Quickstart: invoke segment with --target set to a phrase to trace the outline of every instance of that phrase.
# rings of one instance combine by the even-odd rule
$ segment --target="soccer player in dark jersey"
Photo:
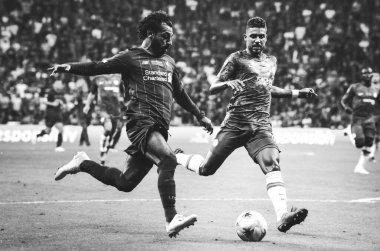
[[[361,154],[358,162],[354,170],[355,173],[364,174],[370,174],[365,168],[365,164],[369,158],[370,148],[373,144],[376,133],[376,127],[374,117],[374,111],[376,102],[380,99],[379,90],[371,84],[371,79],[373,71],[370,67],[366,67],[361,70],[361,81],[357,83],[350,85],[345,94],[342,98],[341,103],[346,113],[351,114],[351,133],[353,137],[356,148],[361,149]]]
[[[84,152],[78,153],[70,162],[58,169],[55,176],[55,180],[60,180],[68,174],[74,174],[78,172],[86,172],[105,184],[111,185],[122,191],[130,192],[139,184],[155,163],[158,168],[158,188],[166,218],[166,231],[170,237],[176,236],[182,229],[194,224],[197,219],[196,215],[185,216],[177,214],[175,206],[176,198],[176,188],[174,178],[174,174],[177,164],[176,156],[167,142],[169,125],[171,116],[172,103],[175,99],[178,104],[195,116],[199,122],[208,132],[212,133],[213,127],[211,122],[199,109],[190,98],[183,88],[174,60],[166,54],[167,49],[172,45],[173,25],[169,17],[165,12],[158,11],[150,14],[139,23],[139,36],[143,41],[140,47],[119,53],[111,58],[96,62],[62,64],[51,67],[52,73],[63,72],[82,75],[121,74],[123,82],[128,84],[130,100],[127,104],[126,113],[127,118],[126,125],[127,134],[132,144],[125,150],[129,154],[124,171],[118,169],[100,165],[90,160]]]
[[[64,90],[61,85],[60,81],[53,83],[53,88],[48,92],[46,100],[44,101],[46,105],[45,120],[45,129],[41,130],[40,134],[36,134],[37,138],[41,137],[46,134],[50,134],[53,126],[57,127],[58,133],[55,151],[58,152],[62,152],[66,150],[62,147],[63,139],[63,108],[65,104],[64,94]]]
[[[90,143],[87,129],[91,122],[91,114],[83,112],[85,106],[85,102],[83,99],[83,91],[78,91],[77,95],[74,102],[74,106],[71,112],[75,111],[78,119],[79,124],[82,128],[79,141],[79,145],[81,146],[85,144],[90,147]]]
[[[87,97],[86,104],[83,110],[85,114],[87,114],[93,101],[96,100],[104,131],[100,138],[100,161],[101,165],[104,165],[109,150],[111,146],[115,146],[118,140],[119,132],[122,126],[121,117],[120,100],[124,99],[121,93],[124,89],[120,74],[111,74],[109,75],[102,75],[91,77],[92,82],[91,91]]]
[[[277,61],[275,57],[264,54],[263,50],[267,40],[267,29],[265,20],[259,17],[255,17],[248,20],[244,37],[247,49],[233,53],[228,57],[218,75],[216,82],[211,85],[210,90],[211,94],[215,94],[229,88],[233,89],[233,95],[227,108],[226,116],[221,126],[221,130],[217,134],[205,159],[200,155],[185,154],[179,149],[177,156],[178,163],[202,176],[213,175],[226,159],[235,149],[244,146],[252,160],[259,165],[266,177],[267,191],[275,209],[279,231],[285,232],[293,226],[304,221],[308,213],[307,209],[299,209],[293,208],[288,212],[286,193],[279,165],[279,149],[273,138],[270,117],[270,111],[271,97],[295,97],[306,98],[315,96],[313,89],[307,88],[300,90],[286,90],[272,85],[277,67]]]
[[[375,157],[376,151],[377,151],[379,147],[380,137],[380,101],[378,100],[377,99],[374,110],[374,117],[376,129],[376,134],[374,144],[371,148],[371,150],[369,156],[369,160],[375,162],[376,162]],[[371,80],[372,84],[376,89],[380,90],[380,74],[378,73],[373,73],[372,76]]]

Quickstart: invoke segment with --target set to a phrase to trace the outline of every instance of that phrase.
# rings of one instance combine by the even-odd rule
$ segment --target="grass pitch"
[[[285,234],[277,231],[273,207],[266,194],[265,177],[243,149],[236,150],[213,177],[200,177],[178,165],[176,173],[177,195],[177,208],[179,212],[198,214],[198,221],[194,226],[182,231],[177,239],[169,239],[165,230],[163,211],[157,189],[157,175],[155,167],[132,193],[124,193],[100,183],[85,173],[70,175],[58,182],[54,181],[54,173],[57,168],[70,160],[77,151],[84,150],[93,160],[98,160],[98,142],[99,128],[91,128],[91,147],[79,147],[77,142],[64,144],[66,151],[62,153],[54,153],[54,143],[0,143],[0,250],[225,250],[380,250],[380,153],[376,154],[378,162],[368,166],[371,175],[358,175],[353,172],[359,153],[339,131],[334,146],[302,145],[281,145],[281,166],[287,190],[289,206],[306,207],[310,212],[304,223],[294,227]],[[249,243],[241,241],[235,232],[234,224],[238,215],[245,210],[256,210],[264,216],[268,223],[268,233],[260,243]],[[181,147],[187,152],[206,154],[209,144],[190,143],[173,134],[169,141],[172,148]],[[118,146],[119,151],[110,153],[107,165],[121,168],[126,156],[122,151],[128,144],[124,135]]]

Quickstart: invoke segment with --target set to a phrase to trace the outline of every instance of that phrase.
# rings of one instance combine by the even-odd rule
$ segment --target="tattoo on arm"
[[[231,79],[232,76],[235,70],[234,65],[232,61],[228,61],[223,67],[218,75],[218,80],[221,82],[227,81],[227,80]]]

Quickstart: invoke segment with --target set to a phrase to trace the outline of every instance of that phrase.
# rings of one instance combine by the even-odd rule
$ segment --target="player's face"
[[[252,28],[248,27],[246,30],[246,35],[245,33],[244,38],[246,42],[246,47],[251,54],[256,55],[260,54],[263,50],[265,46],[267,39],[266,28],[255,28],[257,27]]]
[[[160,31],[153,35],[151,44],[153,52],[156,56],[161,56],[166,53],[168,49],[172,44],[173,35],[173,31],[172,27],[171,27],[165,23],[163,23],[162,22]]]

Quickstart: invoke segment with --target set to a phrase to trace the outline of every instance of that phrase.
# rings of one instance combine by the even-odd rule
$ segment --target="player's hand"
[[[345,108],[345,112],[348,114],[352,114],[353,112],[351,108]]]
[[[68,64],[57,64],[52,67],[48,68],[49,72],[50,70],[51,72],[50,76],[52,76],[56,74],[56,73],[67,72],[70,70],[71,66]]]
[[[84,114],[88,114],[89,110],[90,110],[90,106],[86,105],[83,107],[83,112]]]
[[[302,88],[304,89],[299,90],[299,98],[312,98],[318,96],[314,91],[312,88]]]
[[[235,80],[227,81],[227,83],[226,83],[228,87],[232,89],[234,91],[242,91],[245,85],[244,82],[238,79]]]
[[[203,115],[200,119],[198,119],[199,124],[204,127],[205,130],[211,135],[213,132],[213,125],[210,119]]]

